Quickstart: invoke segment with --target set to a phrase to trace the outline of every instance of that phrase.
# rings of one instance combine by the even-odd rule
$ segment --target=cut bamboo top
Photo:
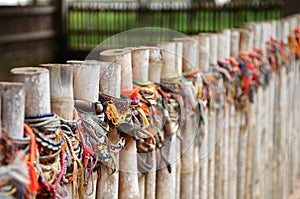
[[[132,65],[133,79],[137,81],[145,83],[146,82],[148,82],[148,77],[149,59],[149,49],[144,47],[139,47],[141,48],[135,48],[135,49],[131,51],[132,59]]]
[[[210,65],[215,65],[217,64],[218,56],[218,34],[216,33],[201,33],[201,37],[207,36],[208,38],[209,36],[209,54],[208,54],[210,58]]]
[[[157,47],[145,47],[149,49],[149,61],[148,76],[148,80],[153,82],[158,83],[160,82],[161,71],[163,63],[163,58],[160,49]],[[146,46],[141,46],[144,47]]]
[[[200,33],[198,36],[198,42],[200,46],[199,53],[199,64],[201,68],[205,71],[207,71],[209,70],[210,58],[210,54],[209,56],[210,50],[210,37],[209,35],[204,33]]]
[[[51,112],[50,105],[50,95],[49,76],[49,72],[46,68],[32,67],[22,67],[18,68],[11,69],[12,80],[18,82],[24,83],[25,89],[25,115],[35,115],[47,113]]]
[[[199,69],[199,46],[198,41],[190,37],[184,37],[182,38],[174,38],[173,41],[181,41],[183,44],[183,50],[182,54],[183,56],[183,60],[182,71],[185,72],[189,72],[194,71]]]
[[[230,47],[231,43],[230,41],[231,35],[231,30],[229,29],[225,29],[219,32],[221,33],[225,36],[226,40],[223,46],[224,46],[224,50],[225,52],[224,51],[225,58],[229,58],[230,57],[230,53],[231,45]],[[221,46],[220,44],[219,47]]]
[[[101,62],[100,67],[100,78],[99,87],[100,91],[108,95],[119,98],[120,97],[120,93],[121,75],[121,65],[119,64],[114,64],[106,62]]]
[[[98,61],[92,60],[81,61],[77,61],[71,60],[73,61],[67,61],[67,63],[73,65],[73,82],[74,96],[77,100],[78,99],[93,101],[98,101],[99,83],[100,69],[100,65]]]
[[[124,90],[131,90],[133,89],[132,78],[132,65],[131,50],[129,49],[110,49],[112,50],[108,50],[100,52],[100,60],[105,62],[109,62],[122,65],[121,66],[121,89]]]
[[[63,118],[68,120],[72,120],[73,118],[73,108],[74,104],[73,95],[73,67],[69,64],[58,64],[54,63],[56,64],[41,64],[40,66],[48,69],[50,74],[50,89],[51,105],[51,109],[54,113]]]
[[[239,49],[240,35],[239,31],[233,29],[232,31],[231,29],[231,46],[230,50],[231,56],[237,56],[239,51]]]
[[[0,82],[0,106],[2,105],[2,107],[0,107],[0,133],[1,135],[1,127],[6,130],[11,138],[23,138],[23,128],[24,120],[25,98],[24,87],[23,83],[7,82]]]
[[[162,55],[163,59],[163,65],[161,71],[161,75],[163,78],[166,77],[174,77],[179,75],[176,72],[175,63],[176,65],[176,46],[175,42],[162,42],[164,43],[160,43],[157,45],[161,50]]]

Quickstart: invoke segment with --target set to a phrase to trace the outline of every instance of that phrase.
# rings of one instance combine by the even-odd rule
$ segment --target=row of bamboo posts
[[[84,192],[80,191],[76,182],[80,180],[80,173],[73,173],[73,183],[65,184],[67,194],[64,198],[120,198],[124,199],[135,198],[147,199],[158,198],[177,198],[198,199],[215,198],[232,199],[287,198],[295,188],[300,171],[300,140],[298,114],[300,110],[299,98],[300,62],[289,54],[288,62],[278,62],[278,68],[272,74],[268,86],[258,86],[254,96],[254,104],[247,98],[242,105],[228,100],[222,78],[214,83],[214,102],[207,105],[202,102],[204,124],[198,127],[199,112],[193,108],[199,105],[191,82],[183,83],[191,97],[185,123],[176,134],[169,138],[169,155],[170,169],[160,158],[157,151],[151,152],[153,167],[148,173],[138,173],[137,142],[130,136],[125,136],[126,142],[124,147],[115,158],[119,170],[112,174],[111,161],[101,162],[101,166],[93,171]],[[215,33],[200,33],[187,38],[174,38],[171,42],[160,43],[155,47],[133,47],[122,49],[112,49],[101,52],[99,61],[69,61],[65,64],[42,64],[38,67],[15,68],[11,70],[12,82],[0,82],[0,106],[2,137],[5,130],[11,139],[24,139],[24,116],[47,114],[51,112],[67,121],[75,120],[78,116],[74,110],[74,99],[98,102],[98,91],[115,98],[120,98],[122,90],[134,90],[133,80],[143,83],[152,82],[158,83],[167,75],[176,74],[180,77],[183,73],[193,70],[195,66],[200,66],[202,71],[211,71],[211,67],[218,65],[218,59],[237,57],[239,53],[254,48],[262,49],[263,53],[269,53],[266,45],[270,38],[288,43],[289,35],[294,33],[295,28],[300,27],[300,15],[294,15],[281,20],[246,24],[240,28],[228,29]],[[116,129],[110,129],[108,137],[111,142],[116,143],[121,139]],[[73,163],[78,169],[81,165],[74,156]],[[1,176],[6,165],[0,167]],[[35,198],[34,194],[25,197]],[[175,128],[174,123],[170,127]],[[6,193],[1,190],[0,194]]]

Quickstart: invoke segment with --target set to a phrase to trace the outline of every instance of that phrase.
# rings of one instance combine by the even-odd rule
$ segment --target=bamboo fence
[[[99,61],[69,61],[65,64],[42,64],[38,67],[25,67],[11,69],[12,82],[0,82],[1,165],[0,170],[0,197],[51,198],[139,198],[144,199],[163,198],[240,199],[287,198],[295,189],[300,172],[300,140],[298,114],[300,110],[299,92],[300,72],[300,32],[300,14],[283,19],[257,23],[251,22],[237,28],[223,30],[216,33],[202,33],[185,38],[175,38],[170,42],[158,43],[156,47],[137,46],[124,49],[113,49],[100,52]],[[51,145],[42,142],[50,136],[57,136],[51,153],[45,149]],[[16,161],[9,161],[14,159],[18,160],[19,154],[23,154],[26,171],[16,167]],[[126,123],[130,112],[140,116],[139,123]],[[166,105],[160,110],[157,96],[161,96]],[[107,156],[104,149],[114,151],[119,145],[121,150]],[[94,133],[100,133],[96,143],[86,141],[94,137]],[[186,78],[176,85],[174,79]],[[55,163],[45,161],[45,154]],[[164,121],[161,129],[157,117]],[[141,132],[148,133],[148,137],[141,137]],[[97,126],[103,129],[101,133],[97,131]],[[137,129],[127,131],[128,126]],[[106,139],[104,145],[100,145],[102,139]],[[59,156],[52,154],[57,149]],[[79,107],[84,108],[86,112],[80,111]],[[79,149],[84,143],[86,148]],[[140,101],[134,102],[138,96]],[[167,85],[179,86],[173,88]],[[57,134],[48,134],[53,131]]]

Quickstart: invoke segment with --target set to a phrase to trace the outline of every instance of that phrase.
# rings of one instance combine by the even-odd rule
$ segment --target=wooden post
[[[109,63],[101,62],[100,69],[100,81],[99,88],[101,92],[108,95],[116,98],[120,98],[121,76],[121,65]],[[116,199],[118,198],[119,180],[119,173],[111,174],[112,172],[110,168],[106,165],[104,163],[98,171],[97,194],[97,199],[107,198]],[[109,140],[115,144],[119,141],[119,135],[116,129],[109,131],[108,136]],[[116,154],[116,162],[119,162],[119,154]]]
[[[11,70],[11,76],[13,81],[20,82],[24,83],[25,93],[25,115],[37,115],[39,114],[50,113],[51,109],[50,108],[50,95],[49,76],[49,72],[47,69],[35,67],[21,67],[19,68],[15,68]]]
[[[23,138],[24,126],[23,127],[24,122],[25,102],[25,96],[24,85],[21,83],[4,82],[0,82],[0,136],[1,134],[1,128],[2,128],[8,132],[9,137],[18,139]]]
[[[136,153],[137,155],[136,143],[133,138],[128,136],[126,139],[126,143],[124,149],[120,152],[119,157],[120,170],[119,173],[119,198],[123,199],[132,198],[140,198],[139,192],[138,181],[137,164],[137,160]],[[121,90],[133,90],[132,77],[132,63],[131,54],[130,50],[126,49],[114,49],[112,50],[107,50],[100,53],[100,60],[117,64],[121,64]]]
[[[100,66],[99,62],[95,61],[67,61],[67,63],[72,65],[73,67],[73,82],[74,98],[77,99],[85,100],[95,102],[99,101],[98,100],[99,84]],[[87,186],[88,188],[86,192],[81,193],[81,197],[83,198],[90,199],[94,199],[96,198],[96,194],[97,180],[98,176],[97,171],[93,171],[93,182],[89,181]],[[90,195],[85,194],[87,193],[91,193],[92,191],[93,190],[95,191]]]

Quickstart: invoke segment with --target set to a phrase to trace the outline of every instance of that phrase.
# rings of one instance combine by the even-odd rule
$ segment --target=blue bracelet
[[[54,116],[54,113],[46,113],[44,114],[30,115],[25,115],[25,119],[33,119],[46,117],[50,117]]]

